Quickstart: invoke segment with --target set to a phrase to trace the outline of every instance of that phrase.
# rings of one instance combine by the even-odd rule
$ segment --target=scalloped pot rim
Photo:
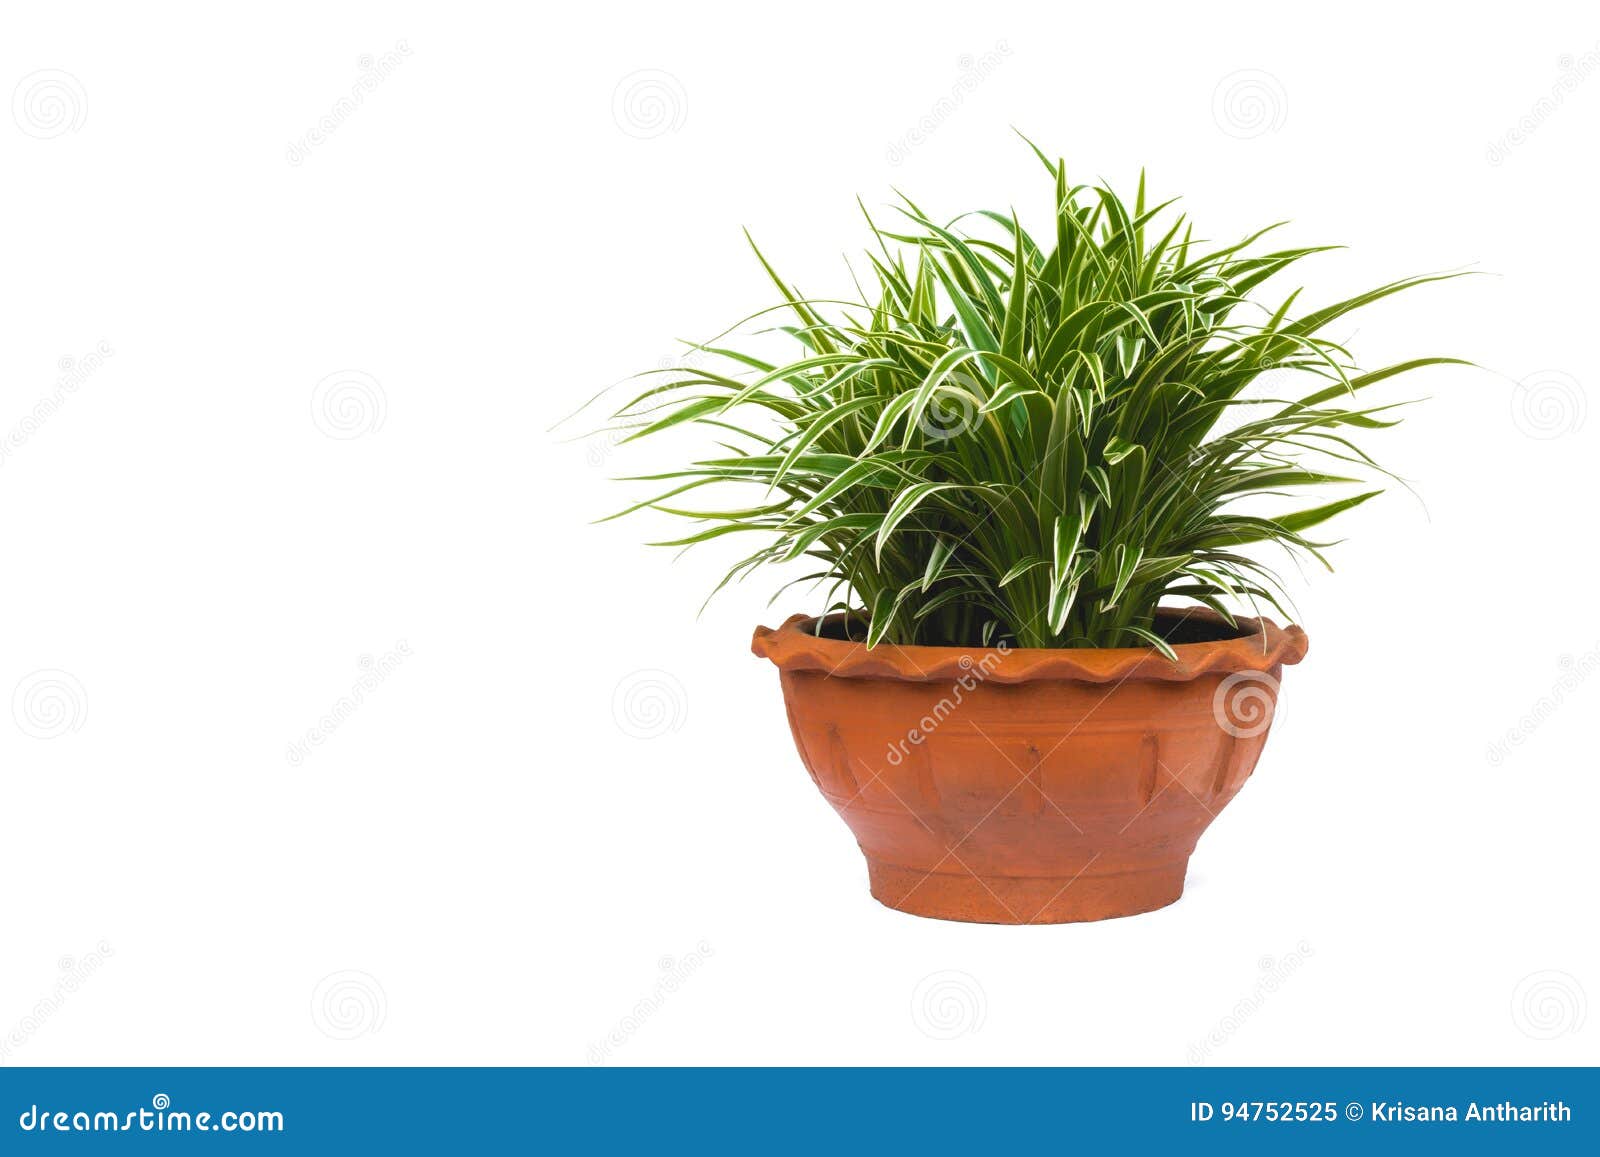
[[[933,682],[959,678],[979,666],[987,682],[1010,683],[1055,680],[1101,683],[1134,680],[1185,682],[1209,673],[1264,671],[1301,662],[1308,650],[1308,637],[1298,625],[1280,628],[1270,620],[1241,617],[1235,621],[1248,633],[1234,638],[1172,645],[1178,662],[1168,660],[1151,648],[1053,649],[1005,647],[977,648],[881,644],[870,650],[862,643],[816,636],[816,616],[794,615],[776,629],[756,627],[751,650],[786,671],[818,671],[838,677],[889,679],[912,682]],[[1227,626],[1219,614],[1206,608],[1160,608],[1158,615]],[[835,612],[824,621],[836,622],[844,616]]]

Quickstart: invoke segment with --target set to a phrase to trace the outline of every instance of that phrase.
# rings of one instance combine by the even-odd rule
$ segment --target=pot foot
[[[1079,874],[1060,877],[981,876],[962,870],[959,874],[907,868],[867,858],[872,896],[888,907],[917,916],[956,921],[1019,925],[1094,921],[1133,915],[1165,907],[1182,896],[1188,857],[1144,869],[1092,874],[1092,864]]]

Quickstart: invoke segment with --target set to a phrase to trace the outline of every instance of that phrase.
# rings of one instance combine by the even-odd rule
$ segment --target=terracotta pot
[[[1268,620],[1239,619],[1240,636],[1209,610],[1159,611],[1178,659],[1175,663],[1150,649],[979,649],[861,644],[844,640],[839,615],[822,621],[796,615],[776,630],[757,628],[752,650],[778,665],[794,740],[813,781],[851,829],[867,859],[872,895],[892,909],[941,919],[1012,924],[1097,920],[1149,911],[1175,902],[1182,894],[1188,860],[1201,834],[1252,773],[1272,720],[1282,667],[1304,658],[1308,639],[1297,625],[1282,630]]]

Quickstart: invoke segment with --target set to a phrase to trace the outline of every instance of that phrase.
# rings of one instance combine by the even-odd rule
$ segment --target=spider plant
[[[1258,552],[1271,545],[1327,562],[1309,531],[1380,492],[1368,488],[1310,505],[1292,495],[1382,472],[1349,435],[1395,424],[1394,405],[1366,405],[1366,388],[1409,370],[1458,360],[1431,356],[1365,372],[1324,329],[1360,306],[1453,273],[1405,278],[1306,313],[1295,311],[1298,289],[1272,308],[1251,298],[1263,283],[1324,246],[1255,252],[1270,227],[1220,249],[1203,244],[1169,202],[1147,207],[1143,174],[1131,205],[1108,187],[1070,184],[1064,167],[1034,148],[1054,182],[1052,231],[1032,236],[1013,212],[979,211],[942,224],[902,195],[895,226],[881,229],[868,212],[872,288],[855,301],[806,299],[755,250],[795,324],[777,327],[799,344],[794,359],[778,365],[712,339],[691,368],[652,371],[667,376],[613,415],[629,441],[690,423],[710,430],[717,449],[685,469],[633,478],[668,488],[612,517],[648,508],[693,520],[692,532],[661,545],[686,546],[738,533],[760,533],[764,545],[732,567],[717,589],[765,564],[813,558],[822,568],[805,578],[829,586],[827,610],[862,608],[866,643],[1067,647],[1167,646],[1154,617],[1165,597],[1207,605],[1233,624],[1235,611],[1265,603],[1282,610],[1283,589]],[[728,509],[699,509],[688,493],[733,485],[750,493]],[[1246,389],[1271,370],[1275,397]],[[1264,514],[1260,499],[1288,510]]]

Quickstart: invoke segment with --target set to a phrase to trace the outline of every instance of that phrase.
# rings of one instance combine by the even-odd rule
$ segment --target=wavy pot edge
[[[944,681],[962,676],[983,656],[988,681],[1009,684],[1046,680],[1066,680],[1097,683],[1143,680],[1186,682],[1209,673],[1266,672],[1280,666],[1297,664],[1308,654],[1309,640],[1298,624],[1280,627],[1270,619],[1240,617],[1235,621],[1247,632],[1235,638],[1175,644],[1176,663],[1151,648],[984,648],[881,644],[869,650],[864,643],[821,637],[814,632],[818,617],[801,614],[790,617],[775,629],[759,625],[754,632],[751,651],[786,671],[818,671],[843,678],[884,678],[918,682]],[[1221,616],[1206,608],[1159,608],[1158,616],[1227,627]],[[821,621],[836,622],[845,616],[836,612]]]

